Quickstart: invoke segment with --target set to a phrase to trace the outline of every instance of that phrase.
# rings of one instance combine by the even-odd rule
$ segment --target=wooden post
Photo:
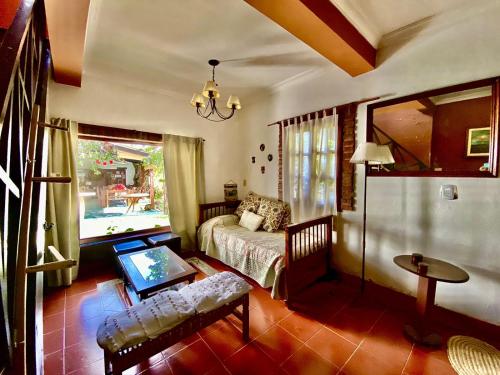
[[[34,105],[32,113],[29,133],[28,152],[25,170],[25,183],[22,198],[19,239],[15,279],[14,304],[14,344],[16,348],[22,350],[16,350],[16,360],[17,364],[22,365],[24,370],[26,365],[25,356],[25,350],[20,349],[24,347],[26,322],[26,298],[27,276],[26,272],[29,241],[30,218],[31,208],[32,183],[34,164],[35,150],[37,135],[39,109],[39,105]]]

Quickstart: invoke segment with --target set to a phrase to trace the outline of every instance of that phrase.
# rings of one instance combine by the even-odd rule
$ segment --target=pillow
[[[291,208],[289,204],[288,203],[284,203],[284,210],[282,220],[280,224],[279,229],[283,230],[287,227],[286,226],[292,223],[291,218]]]
[[[263,225],[263,229],[269,232],[273,232],[279,229],[283,217],[285,202],[270,200],[265,198],[261,198],[260,204],[258,209],[257,214],[265,217]]]
[[[257,195],[252,192],[250,192],[247,196],[240,204],[235,211],[236,216],[237,214],[240,219],[242,215],[245,210],[247,210],[253,213],[257,213],[260,203],[261,197]]]
[[[239,225],[248,229],[253,232],[255,232],[261,225],[264,220],[264,217],[253,213],[247,210],[244,210],[240,220]]]

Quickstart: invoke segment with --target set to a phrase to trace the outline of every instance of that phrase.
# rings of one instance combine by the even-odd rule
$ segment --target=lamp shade
[[[227,108],[232,109],[233,105],[235,106],[235,109],[240,110],[241,108],[241,106],[239,98],[236,96],[231,95],[228,100],[227,103]]]
[[[207,81],[204,86],[202,93],[204,97],[210,98],[210,92],[212,93],[212,97],[217,98],[221,97],[217,88],[217,85],[215,81],[211,80],[212,81]]]
[[[205,100],[201,94],[197,93],[195,93],[192,98],[191,101],[191,105],[194,107],[198,106],[196,105],[198,104],[203,108],[205,108]]]
[[[389,164],[393,164],[396,162],[395,161],[388,145],[377,145],[377,162],[373,163],[374,162],[369,162],[369,164],[383,164],[381,165]]]
[[[351,163],[356,164],[362,164],[366,162],[369,164],[390,164],[395,163],[389,148],[387,145],[378,145],[373,142],[364,142],[359,144],[354,153],[350,161]]]

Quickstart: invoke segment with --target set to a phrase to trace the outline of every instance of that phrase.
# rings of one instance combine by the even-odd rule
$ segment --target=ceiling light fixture
[[[215,59],[212,59],[207,62],[212,66],[212,79],[206,82],[201,93],[195,93],[191,100],[191,105],[196,108],[198,115],[210,121],[219,122],[226,120],[232,117],[236,110],[240,110],[241,106],[239,98],[233,95],[230,95],[226,105],[231,111],[228,115],[224,114],[220,112],[216,105],[216,99],[220,97],[220,95],[215,78],[215,67],[221,62]],[[208,103],[205,102],[205,98],[208,98]]]

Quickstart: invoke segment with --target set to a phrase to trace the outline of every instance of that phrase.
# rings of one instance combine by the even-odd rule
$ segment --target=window
[[[100,236],[168,226],[170,221],[165,213],[166,199],[164,188],[164,170],[162,145],[156,144],[123,143],[111,141],[78,139],[78,168],[80,215],[80,238],[85,239]]]
[[[291,125],[286,128],[284,175],[285,179],[285,197],[291,203],[294,221],[306,219],[334,212],[336,204],[336,174],[337,116],[333,115],[303,122],[299,125]]]

